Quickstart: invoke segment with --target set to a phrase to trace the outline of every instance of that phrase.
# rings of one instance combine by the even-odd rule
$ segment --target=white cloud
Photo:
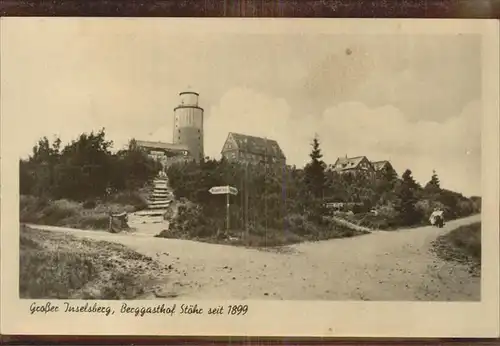
[[[210,36],[172,32],[159,21],[140,25],[135,21],[117,21],[113,23],[98,21],[56,21],[40,19],[2,33],[2,61],[2,116],[19,123],[11,129],[22,133],[14,150],[25,156],[40,136],[59,134],[65,142],[83,132],[105,127],[109,138],[119,147],[131,138],[172,141],[173,108],[178,104],[178,92],[190,84],[201,94],[200,105],[206,109],[205,143],[207,155],[217,157],[228,132],[234,131],[273,138],[279,142],[291,163],[301,165],[309,159],[310,143],[315,133],[319,133],[326,162],[332,162],[341,155],[366,155],[373,160],[390,159],[399,171],[410,167],[421,182],[427,180],[434,168],[442,178],[444,186],[466,192],[478,193],[480,153],[480,104],[469,100],[480,97],[480,38],[471,36],[441,35],[380,36],[364,35],[232,35]]]
[[[225,93],[217,104],[211,108],[210,113],[205,122],[205,147],[206,155],[218,158],[223,144],[227,136],[228,132],[234,132],[276,139],[285,145],[293,134],[289,125],[290,114],[291,110],[287,102],[283,99],[275,99],[246,88],[234,88]]]
[[[371,109],[360,103],[344,103],[329,109],[323,115],[320,132],[326,161],[333,161],[339,155],[357,156],[365,155],[372,160],[390,159],[401,174],[407,168],[412,170],[415,178],[424,184],[435,169],[441,178],[444,187],[460,190],[465,193],[480,193],[481,123],[480,102],[471,102],[460,114],[442,123],[427,121],[411,122],[396,108],[389,106]]]

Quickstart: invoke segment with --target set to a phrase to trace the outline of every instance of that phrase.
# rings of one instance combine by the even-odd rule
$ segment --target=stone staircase
[[[138,218],[141,220],[136,220],[140,223],[154,223],[163,222],[163,216],[167,210],[170,204],[174,198],[173,193],[168,185],[168,179],[166,176],[159,174],[153,181],[153,186],[152,190],[148,199],[148,208],[134,213],[133,218]]]
[[[173,195],[171,191],[168,186],[168,177],[157,176],[153,181],[153,188],[149,198],[148,205],[148,210],[166,210],[173,199]]]

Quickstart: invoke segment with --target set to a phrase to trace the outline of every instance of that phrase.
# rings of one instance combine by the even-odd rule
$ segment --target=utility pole
[[[227,185],[225,186],[215,186],[210,189],[209,190],[210,193],[215,195],[220,194],[225,194],[226,196],[226,230],[229,231],[230,225],[230,194],[236,195],[238,194],[238,190],[234,187]]]

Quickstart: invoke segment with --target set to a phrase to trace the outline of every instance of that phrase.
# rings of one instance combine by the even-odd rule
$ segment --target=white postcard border
[[[1,112],[1,234],[1,299],[0,332],[6,334],[125,335],[175,335],[294,336],[379,337],[493,337],[499,334],[499,134],[499,26],[496,20],[448,20],[288,19],[130,19],[30,18],[1,18],[1,40],[25,20],[59,20],[62,26],[68,21],[91,20],[102,21],[102,25],[122,25],[124,32],[136,30],[135,22],[142,21],[149,25],[171,25],[173,34],[178,30],[195,34],[214,34],[223,32],[274,33],[309,33],[392,34],[396,33],[445,34],[476,33],[482,35],[483,81],[482,87],[483,103],[482,164],[483,214],[483,254],[482,301],[478,303],[428,302],[239,301],[234,303],[249,305],[249,312],[244,316],[164,316],[160,315],[137,317],[118,314],[122,302],[98,301],[115,309],[117,314],[108,317],[97,314],[43,314],[30,315],[30,305],[34,300],[19,300],[18,293],[19,254],[19,185],[18,160],[13,149],[22,133],[22,126],[36,126],[37,118],[30,124],[17,124],[16,120]],[[130,301],[126,304],[149,306],[177,304],[197,304],[205,308],[232,304],[228,301],[159,301]],[[1,57],[9,53],[2,50]],[[53,304],[63,304],[52,299]]]

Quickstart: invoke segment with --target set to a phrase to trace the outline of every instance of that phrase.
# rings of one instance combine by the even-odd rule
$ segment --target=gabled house
[[[231,132],[230,132],[222,148],[221,153],[224,158],[231,161],[235,161],[252,164],[267,164],[283,166],[286,165],[286,158],[278,143],[275,140],[252,136]]]
[[[397,175],[397,173],[389,161],[385,160],[381,160],[383,161],[378,161],[372,162],[372,164],[376,172],[389,172],[389,171],[393,172],[393,174]]]
[[[365,156],[361,156],[349,158],[347,156],[344,158],[338,158],[333,166],[333,170],[341,174],[346,173],[360,173],[358,172],[374,173],[375,169],[370,161]]]

